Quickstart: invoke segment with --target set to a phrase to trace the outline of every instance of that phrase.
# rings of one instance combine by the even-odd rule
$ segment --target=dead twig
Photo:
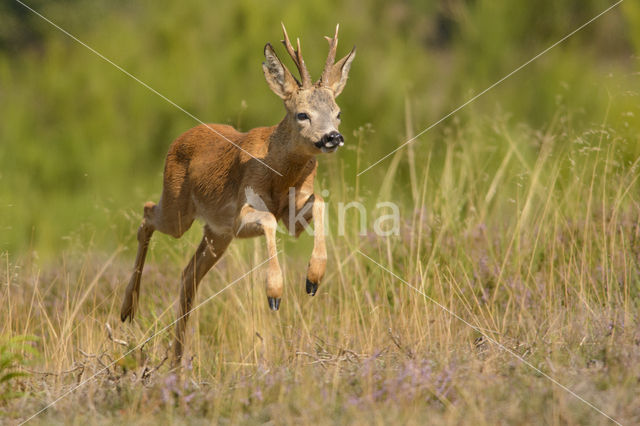
[[[399,338],[395,335],[394,336],[393,332],[391,328],[388,328],[388,333],[390,337],[393,342],[398,348],[402,352],[410,359],[414,359],[415,356],[412,351],[408,348],[403,346],[400,342]]]
[[[149,369],[145,364],[145,366],[140,377],[140,381],[145,381],[149,379],[151,375],[152,374],[160,369],[169,358],[170,356],[171,344],[167,345],[167,349],[163,358],[155,367]]]
[[[114,338],[113,333],[111,327],[109,323],[105,323],[105,326],[109,340],[117,344],[127,347],[129,346],[127,342],[123,340]]]
[[[85,367],[83,363],[75,363],[73,367],[71,369],[63,371],[58,372],[54,372],[42,371],[32,370],[28,368],[24,368],[24,367],[21,369],[31,374],[36,374],[45,376],[58,376],[67,374],[71,374],[79,369],[84,369],[84,366]]]

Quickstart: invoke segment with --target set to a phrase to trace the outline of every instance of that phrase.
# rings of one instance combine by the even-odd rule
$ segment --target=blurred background
[[[582,0],[519,2],[504,0],[376,1],[253,1],[215,2],[200,0],[106,1],[26,0],[30,6],[205,122],[232,124],[241,130],[277,123],[284,116],[281,102],[268,88],[262,74],[263,46],[270,41],[292,69],[282,47],[280,21],[286,23],[290,36],[301,38],[305,60],[314,78],[318,78],[328,51],[323,35],[331,35],[336,23],[340,23],[340,58],[356,43],[358,50],[347,87],[338,100],[343,112],[341,132],[347,137],[345,150],[322,158],[317,187],[331,188],[330,203],[358,198],[369,204],[386,195],[413,212],[416,187],[412,171],[428,164],[435,180],[446,162],[447,154],[471,150],[484,170],[496,170],[510,142],[495,131],[496,126],[517,133],[518,152],[525,162],[536,157],[540,149],[538,134],[553,131],[557,151],[579,139],[581,130],[606,125],[627,141],[618,145],[614,158],[618,167],[627,167],[640,153],[639,91],[640,87],[640,3],[628,0],[416,140],[408,148],[356,178],[357,173],[614,3],[606,0]],[[8,252],[11,257],[33,252],[48,258],[69,247],[108,250],[123,242],[133,246],[144,201],[158,199],[165,153],[173,139],[198,123],[14,1],[0,2],[0,252]],[[502,190],[517,190],[517,180],[511,180]],[[456,210],[464,220],[464,205]],[[479,177],[477,185],[490,185]],[[571,176],[571,165],[562,173]]]

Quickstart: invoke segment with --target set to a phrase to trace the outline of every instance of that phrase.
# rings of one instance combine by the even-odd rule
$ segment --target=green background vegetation
[[[341,23],[339,55],[357,43],[358,53],[347,89],[339,99],[348,147],[332,158],[321,159],[320,184],[329,188],[330,171],[341,170],[344,190],[329,201],[352,200],[357,182],[366,203],[376,192],[389,167],[389,160],[355,180],[355,173],[405,141],[409,132],[420,131],[606,8],[608,1],[523,2],[501,1],[396,2],[368,1],[253,2],[165,1],[59,1],[32,1],[28,4],[205,122],[229,123],[243,130],[277,123],[284,113],[279,99],[268,90],[260,67],[263,45],[281,40],[280,22],[284,20],[292,36],[301,37],[307,65],[317,79],[326,55],[326,43],[321,36],[331,34],[335,23]],[[159,197],[164,154],[173,139],[196,122],[18,4],[10,1],[0,4],[0,249],[16,256],[28,249],[50,258],[60,249],[91,245],[110,250],[124,240],[131,244],[143,203]],[[473,150],[488,172],[496,168],[509,143],[492,132],[493,120],[528,132],[544,132],[561,121],[571,122],[560,129],[567,137],[556,139],[554,149],[563,150],[584,130],[605,123],[627,139],[616,154],[622,168],[640,154],[638,111],[638,50],[640,46],[640,8],[629,0],[417,140],[413,148],[418,169],[432,156],[431,176],[438,177],[448,145],[455,144],[455,151]],[[409,201],[410,175],[403,156],[395,175],[393,201]],[[537,157],[539,146],[526,137],[518,143],[527,162]],[[474,133],[461,141],[446,135],[472,129]],[[502,190],[509,191],[518,182],[509,182]],[[356,147],[358,128],[362,143]]]
[[[229,123],[242,129],[278,123],[284,113],[280,100],[268,90],[261,71],[263,45],[281,40],[280,21],[301,38],[307,64],[317,79],[327,52],[325,36],[341,23],[339,55],[359,46],[348,85],[340,98],[346,147],[321,159],[316,190],[329,189],[328,272],[315,298],[304,292],[304,276],[312,238],[279,236],[285,285],[280,312],[269,312],[264,293],[264,266],[237,280],[266,259],[263,239],[236,241],[199,287],[198,301],[207,305],[193,313],[188,328],[186,366],[177,375],[166,360],[175,316],[179,277],[201,236],[197,225],[180,241],[155,234],[142,280],[139,311],[133,323],[119,323],[119,305],[130,275],[143,202],[159,198],[165,152],[173,139],[196,122],[14,1],[0,2],[0,307],[0,357],[6,361],[0,379],[0,420],[21,422],[82,381],[96,376],[35,419],[35,423],[158,423],[397,424],[549,424],[609,424],[609,420],[514,357],[519,356],[623,424],[640,424],[640,89],[640,2],[628,0],[360,177],[357,173],[613,4],[605,0],[537,1],[488,0],[410,1],[272,1],[28,1],[31,6],[205,122]],[[360,234],[356,210],[346,213],[346,235],[338,235],[338,205],[358,199],[369,208],[368,229],[374,224],[377,201],[395,201],[401,208],[400,234],[389,238]]]

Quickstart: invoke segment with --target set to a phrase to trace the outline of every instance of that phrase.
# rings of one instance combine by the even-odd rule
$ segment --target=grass
[[[40,354],[11,384],[25,395],[1,402],[5,422],[21,422],[79,384],[84,384],[34,419],[32,423],[226,423],[327,424],[331,423],[482,424],[510,423],[610,424],[608,419],[490,341],[495,340],[624,425],[640,422],[640,399],[637,388],[640,377],[640,280],[639,165],[638,140],[602,124],[575,129],[569,116],[560,114],[543,130],[500,119],[476,119],[448,126],[440,144],[417,142],[414,151],[403,150],[374,171],[382,184],[373,187],[359,180],[353,188],[337,177],[348,173],[337,156],[322,159],[325,176],[317,185],[329,189],[330,217],[335,218],[339,201],[399,198],[392,184],[399,173],[408,173],[410,189],[402,190],[400,235],[386,238],[358,235],[355,215],[348,217],[347,235],[338,236],[335,222],[329,235],[329,271],[318,294],[312,299],[303,291],[307,256],[295,254],[310,248],[310,237],[303,234],[299,242],[280,236],[286,288],[280,312],[269,312],[264,293],[264,268],[257,269],[197,310],[191,318],[186,366],[182,372],[173,371],[165,359],[173,333],[163,331],[139,348],[135,347],[174,321],[179,273],[196,247],[200,230],[192,229],[182,241],[155,235],[143,279],[140,311],[133,324],[120,324],[117,314],[133,260],[133,244],[137,215],[131,215],[131,233],[112,254],[78,244],[52,264],[27,255],[2,262],[3,285],[0,301],[7,311],[0,335],[38,335],[31,347]],[[205,300],[267,258],[262,240],[235,241],[223,259],[203,280],[197,301]],[[370,130],[360,129],[358,146],[362,150]],[[431,298],[473,326],[475,330],[432,302]],[[394,277],[394,273],[425,294],[421,294]],[[358,250],[393,272],[386,272]],[[408,118],[406,133],[410,136],[413,124]]]
[[[143,278],[140,310],[133,324],[119,323],[119,308],[135,255],[135,234],[144,201],[158,198],[162,160],[170,140],[195,123],[13,2],[0,6],[0,75],[2,99],[0,103],[0,301],[0,424],[18,424],[63,397],[30,421],[35,424],[331,423],[484,424],[611,424],[607,418],[545,377],[540,370],[623,424],[640,424],[640,137],[638,61],[640,8],[629,0],[362,176],[361,170],[612,4],[609,0],[521,3],[505,1],[401,2],[307,2],[283,6],[281,2],[140,2],[133,6],[100,0],[73,6],[35,1],[29,4],[203,120],[249,128],[277,122],[283,111],[261,76],[263,43],[279,41],[281,20],[303,43],[307,64],[318,73],[327,47],[321,36],[341,22],[341,52],[357,42],[358,52],[346,91],[340,98],[347,144],[336,155],[322,157],[316,190],[328,190],[330,270],[314,299],[304,292],[304,275],[313,240],[305,234],[297,241],[279,234],[286,291],[278,314],[268,311],[262,267],[215,294],[267,259],[263,240],[235,241],[223,259],[203,280],[197,301],[206,303],[191,316],[185,370],[173,371],[167,359],[175,316],[180,274],[201,238],[198,225],[179,241],[155,234]],[[371,232],[378,202],[397,202],[401,212],[400,235],[383,238]],[[368,207],[367,233],[360,235],[356,210],[347,212],[346,234],[339,235],[339,208],[356,199]],[[539,369],[527,366],[492,340]]]

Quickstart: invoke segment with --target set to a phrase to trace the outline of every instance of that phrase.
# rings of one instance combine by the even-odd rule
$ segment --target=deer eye
[[[298,113],[296,117],[298,118],[296,119],[300,121],[309,120],[309,118],[308,114],[304,113]]]
[[[341,119],[341,112],[338,113],[336,118],[339,120]]]

